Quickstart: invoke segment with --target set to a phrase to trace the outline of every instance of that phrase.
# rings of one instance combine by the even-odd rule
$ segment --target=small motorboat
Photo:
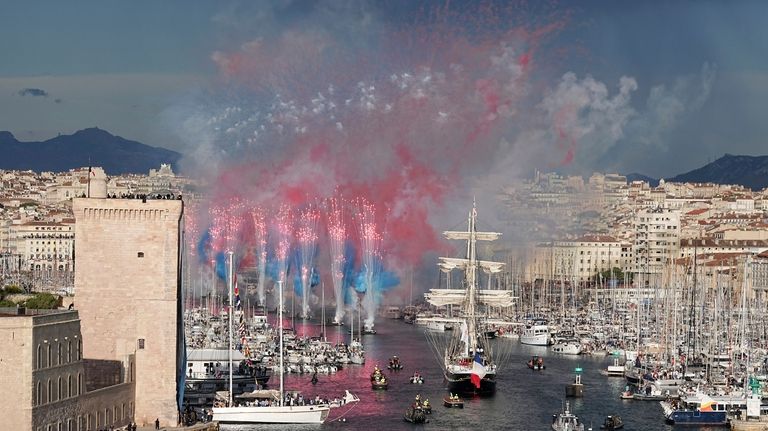
[[[415,424],[419,424],[427,422],[426,413],[420,404],[417,403],[407,409],[404,415],[404,420]]]
[[[443,398],[444,406],[445,406],[449,408],[462,408],[464,407],[464,403],[462,399],[457,395],[452,394]]]
[[[628,389],[627,389],[620,394],[620,398],[624,400],[630,400],[634,399],[634,395],[632,391]]]
[[[422,403],[422,408],[426,414],[432,414],[432,406],[428,399],[424,399],[426,400]]]
[[[415,373],[411,378],[410,376],[410,383],[413,384],[422,384],[424,383],[424,379],[419,373]]]
[[[620,416],[607,416],[604,422],[600,428],[607,430],[615,430],[623,428],[623,422]]]
[[[375,366],[373,373],[370,376],[371,383],[372,382],[378,379],[377,378],[381,377],[385,376],[384,375],[378,367],[379,366]]]
[[[389,370],[402,370],[403,366],[400,362],[400,360],[398,356],[392,356],[389,361],[389,363],[387,367]]]
[[[384,390],[388,389],[388,380],[383,375],[379,378],[378,378],[371,382],[371,386],[373,390]]]
[[[533,370],[543,370],[547,367],[544,364],[543,358],[539,356],[533,356],[527,363],[528,368],[532,369]]]
[[[553,415],[552,424],[551,428],[555,431],[584,431],[585,428],[583,424],[576,415],[571,413],[569,409],[569,404],[566,400],[564,411],[562,413]]]

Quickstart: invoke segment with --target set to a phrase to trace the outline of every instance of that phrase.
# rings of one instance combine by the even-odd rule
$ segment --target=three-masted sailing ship
[[[445,348],[442,365],[451,393],[467,393],[490,394],[495,393],[497,369],[483,314],[484,307],[508,307],[513,305],[512,291],[502,290],[480,289],[478,285],[479,270],[489,275],[501,272],[504,263],[477,259],[476,241],[494,241],[502,235],[497,232],[478,232],[476,228],[477,216],[475,204],[469,214],[467,231],[445,231],[444,236],[450,240],[466,240],[466,257],[462,258],[439,257],[439,267],[445,274],[457,269],[464,272],[463,286],[459,289],[447,288],[432,289],[425,294],[425,299],[432,305],[438,307],[452,306],[461,310],[455,320],[458,326]]]

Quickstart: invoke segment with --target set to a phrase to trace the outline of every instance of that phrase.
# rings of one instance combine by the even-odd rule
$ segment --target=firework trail
[[[378,288],[382,266],[382,244],[383,236],[376,221],[376,208],[371,202],[364,198],[358,198],[356,202],[356,212],[361,259],[360,274],[357,289],[365,292],[362,304],[366,312],[365,326],[367,330],[373,328],[379,293]]]
[[[287,205],[282,205],[279,210],[275,215],[275,227],[277,244],[275,250],[275,257],[277,269],[277,280],[273,281],[283,283],[285,286],[287,268],[291,245],[291,240],[293,232],[293,221],[291,207]],[[284,303],[279,303],[278,292],[276,288],[275,293],[275,302],[280,307],[284,309]]]
[[[258,280],[257,291],[258,301],[259,305],[266,306],[265,286],[267,251],[267,232],[266,217],[264,211],[258,207],[253,207],[251,211],[251,216],[254,232],[253,239],[256,247],[254,247],[257,261]]]
[[[344,246],[347,236],[344,215],[343,199],[334,197],[328,199],[326,203],[326,211],[328,231],[331,269],[331,275],[333,284],[336,303],[336,310],[334,319],[334,323],[342,323],[344,315],[344,308],[343,285],[345,259],[344,252]]]
[[[296,225],[296,230],[295,234],[298,247],[298,267],[300,277],[302,305],[301,317],[305,319],[309,318],[310,314],[309,299],[311,279],[317,246],[318,236],[317,229],[320,216],[319,211],[311,204],[304,209],[300,211]]]

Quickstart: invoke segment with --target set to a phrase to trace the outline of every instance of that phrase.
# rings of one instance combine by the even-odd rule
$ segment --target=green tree
[[[24,293],[24,290],[20,287],[16,285],[6,285],[3,290],[3,293],[7,295],[14,294],[19,294]]]
[[[625,273],[621,269],[617,267],[613,267],[612,269],[603,271],[595,276],[595,281],[599,283],[602,280],[603,283],[608,283],[612,279],[616,280],[617,283],[623,283],[624,281]],[[626,273],[628,283],[632,283],[632,273]]]
[[[14,302],[7,300],[0,300],[0,308],[5,307],[16,307],[16,305]]]
[[[34,296],[26,301],[25,306],[31,309],[52,309],[56,308],[60,305],[61,301],[59,297],[49,293],[39,293]]]

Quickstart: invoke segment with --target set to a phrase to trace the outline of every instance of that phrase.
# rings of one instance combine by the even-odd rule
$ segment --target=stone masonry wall
[[[176,391],[177,327],[180,323],[177,315],[179,260],[179,224],[183,206],[182,201],[173,200],[95,199],[74,198],[73,207],[76,220],[76,239],[75,306],[80,312],[85,358],[122,361],[126,362],[129,355],[135,354],[135,418],[138,423],[150,423],[159,418],[163,426],[175,426],[177,422]]]

